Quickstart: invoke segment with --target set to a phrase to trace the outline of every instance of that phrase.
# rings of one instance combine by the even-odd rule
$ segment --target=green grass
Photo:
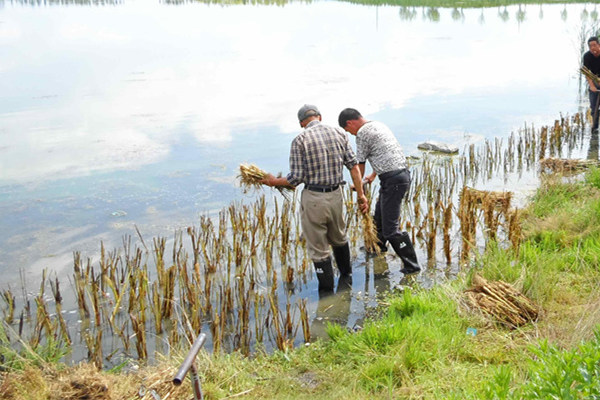
[[[56,363],[67,354],[67,350],[59,343],[50,339],[45,343],[32,347],[26,343],[18,340],[11,341],[7,333],[4,321],[0,321],[0,370],[6,371],[21,370],[30,366],[41,366],[48,363]]]

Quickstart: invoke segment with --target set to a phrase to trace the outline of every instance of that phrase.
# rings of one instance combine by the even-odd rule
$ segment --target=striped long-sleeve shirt
[[[296,186],[301,183],[313,185],[333,185],[340,184],[343,180],[343,167],[350,169],[357,164],[357,159],[346,134],[343,130],[323,124],[317,120],[310,122],[300,134],[292,141],[289,160],[290,171],[286,178],[291,185]]]

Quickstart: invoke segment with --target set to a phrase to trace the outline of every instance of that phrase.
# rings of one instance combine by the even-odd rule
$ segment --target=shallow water
[[[416,144],[433,139],[461,147],[497,137],[505,138],[524,126],[552,125],[561,113],[572,114],[587,107],[578,72],[581,45],[580,32],[597,23],[591,18],[595,5],[542,5],[463,10],[369,6],[336,2],[291,3],[283,6],[222,6],[193,3],[172,5],[151,1],[127,1],[91,6],[43,3],[39,7],[0,0],[0,216],[0,271],[3,285],[20,286],[19,270],[23,270],[27,285],[35,289],[45,267],[62,277],[71,273],[74,250],[97,261],[102,241],[108,249],[120,246],[123,235],[136,237],[136,226],[144,238],[173,235],[175,231],[198,223],[199,215],[214,215],[233,201],[250,201],[255,195],[246,195],[236,186],[237,167],[244,161],[273,172],[287,172],[289,144],[299,128],[294,115],[302,103],[317,103],[327,123],[335,124],[339,111],[348,106],[357,108],[368,118],[383,121],[393,129],[408,155],[420,155]],[[334,314],[350,327],[361,324],[367,309],[375,307],[380,289],[404,286],[398,260],[388,255],[387,270],[355,251],[355,275],[346,317]],[[497,178],[482,185],[493,190],[515,190],[523,203],[538,181],[534,173],[520,180]],[[318,322],[322,320],[315,283],[310,281],[302,291],[310,301],[311,316]],[[457,272],[434,268],[418,277],[419,285],[428,286]]]

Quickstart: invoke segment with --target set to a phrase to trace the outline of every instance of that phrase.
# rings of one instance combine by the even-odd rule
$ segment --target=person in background
[[[356,109],[346,108],[339,115],[338,122],[341,127],[356,137],[357,155],[361,175],[365,174],[365,164],[368,159],[374,172],[365,178],[365,182],[371,183],[377,175],[380,181],[379,195],[375,207],[374,220],[376,225],[380,248],[383,252],[387,251],[387,241],[391,244],[395,252],[401,259],[404,266],[401,272],[405,274],[412,274],[421,271],[414,248],[407,232],[399,231],[399,220],[402,200],[409,187],[411,180],[402,149],[396,138],[388,127],[380,122],[366,120]]]
[[[593,36],[588,39],[589,51],[586,52],[583,57],[583,65],[591,71],[595,75],[600,77],[600,43],[598,37]],[[596,85],[592,79],[586,76],[589,87],[589,99],[592,117],[593,117],[592,131],[598,131],[598,122],[600,118],[600,113],[598,109],[600,105],[598,103],[600,88]]]
[[[318,280],[319,293],[334,291],[334,276],[332,266],[331,249],[341,275],[340,282],[348,282],[352,272],[349,246],[343,214],[343,194],[340,186],[345,183],[343,179],[344,166],[349,170],[354,184],[359,187],[357,191],[357,198],[361,211],[366,212],[368,205],[361,185],[362,177],[357,160],[346,133],[342,130],[322,123],[321,113],[316,106],[305,104],[298,112],[299,125],[305,129],[292,140],[289,160],[290,170],[287,176],[278,178],[268,173],[261,183],[271,186],[297,186],[304,183],[304,188],[301,194],[301,205],[300,209],[302,233],[305,239],[309,257],[313,261]]]

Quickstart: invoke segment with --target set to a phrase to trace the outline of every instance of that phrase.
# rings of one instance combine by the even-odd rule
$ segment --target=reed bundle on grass
[[[584,170],[593,166],[599,166],[600,164],[598,161],[592,160],[570,159],[546,158],[540,161],[540,166],[543,173],[548,171],[556,173],[563,173],[580,172]]]
[[[264,185],[260,182],[268,175],[266,172],[254,165],[240,164],[239,168],[240,170],[240,174],[238,177],[240,180],[241,185],[245,193],[252,189],[257,189]],[[275,187],[283,196],[286,200],[290,200],[290,192],[294,192],[295,188],[291,186],[279,186]]]
[[[515,328],[537,319],[539,312],[537,307],[534,303],[508,283],[501,281],[489,281],[482,277],[476,274],[473,278],[472,283],[472,288],[466,291],[467,299],[470,305],[497,319],[501,323],[511,328]]]

